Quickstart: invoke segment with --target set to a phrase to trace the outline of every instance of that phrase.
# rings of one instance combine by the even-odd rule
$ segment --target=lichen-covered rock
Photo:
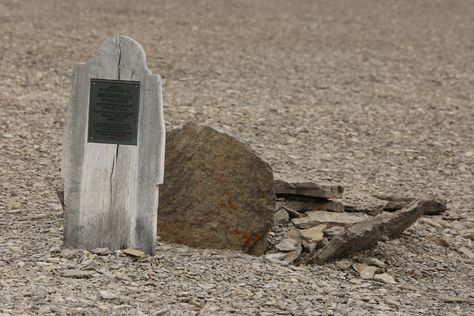
[[[275,203],[275,194],[273,188],[273,174],[269,165],[253,152],[247,145],[226,133],[207,126],[200,126],[193,124],[187,124],[182,129],[174,130],[168,133],[166,143],[165,174],[164,183],[160,188],[160,195],[158,221],[158,234],[164,240],[201,248],[233,249],[256,255],[262,255],[266,249],[265,236],[272,226]]]

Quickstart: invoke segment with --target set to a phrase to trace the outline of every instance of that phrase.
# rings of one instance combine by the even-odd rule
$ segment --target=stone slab
[[[292,221],[297,227],[303,229],[313,227],[322,224],[328,224],[328,226],[342,226],[347,227],[359,222],[363,221],[369,218],[369,216],[365,214],[341,213],[330,212],[324,211],[312,211],[306,213],[307,216],[299,218],[293,218]]]
[[[313,197],[320,198],[333,199],[333,198],[337,199],[343,197],[344,188],[340,185],[326,184],[319,184],[312,182],[295,182],[291,183],[281,180],[276,180],[274,184],[275,193],[279,196],[293,195],[297,195]]]
[[[384,211],[391,212],[396,211],[402,209],[411,203],[416,199],[412,197],[404,197],[385,195],[374,195],[375,198],[385,202]],[[424,211],[423,215],[439,215],[446,212],[447,208],[447,201],[439,197],[434,197],[432,201],[425,203],[424,207]]]

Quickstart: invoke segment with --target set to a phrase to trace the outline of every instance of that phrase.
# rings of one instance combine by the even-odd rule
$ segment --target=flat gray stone
[[[311,212],[306,212],[307,216],[299,218],[293,218],[292,221],[298,228],[308,228],[323,224],[337,225],[346,227],[365,220],[370,217],[365,214],[342,213],[338,213],[323,211],[313,211]]]
[[[381,200],[369,195],[357,194],[357,193],[352,195],[344,197],[341,202],[344,206],[344,212],[357,213],[365,213],[372,216],[376,216],[382,212],[387,203],[386,201]]]
[[[298,195],[311,197],[331,199],[334,198],[342,198],[344,189],[341,185],[325,184],[319,184],[311,182],[295,182],[291,183],[281,180],[276,180],[274,184],[275,192],[277,196],[294,195]]]
[[[270,263],[282,265],[288,265],[288,263],[282,260],[286,257],[286,254],[281,252],[277,252],[279,253],[272,253],[266,254],[264,258],[265,260],[266,261]]]
[[[94,272],[90,271],[86,271],[73,269],[74,270],[67,270],[62,273],[62,276],[65,277],[71,278],[82,279],[90,278],[93,276]]]
[[[273,214],[273,218],[274,224],[279,225],[284,224],[289,222],[289,215],[287,211],[283,209],[280,209]]]
[[[275,246],[276,249],[282,252],[288,252],[293,251],[296,249],[297,245],[297,241],[294,239],[288,238],[286,238],[282,240],[276,245]]]
[[[144,256],[145,254],[143,250],[136,248],[128,248],[123,250],[123,253],[130,256],[139,258]]]
[[[117,298],[117,295],[107,290],[100,290],[99,293],[100,297],[105,300],[111,300]]]
[[[160,191],[158,222],[158,235],[164,240],[201,248],[233,249],[256,255],[262,255],[266,249],[265,236],[273,225],[273,214],[276,200],[273,188],[273,174],[269,165],[258,156],[243,142],[225,132],[206,126],[187,124],[183,128],[169,132],[166,142],[165,179]]]
[[[318,242],[322,240],[324,236],[324,231],[327,226],[326,224],[322,224],[311,228],[305,229],[300,230],[301,236],[305,239],[311,242]]]
[[[379,268],[374,266],[370,266],[362,263],[357,263],[353,265],[354,270],[357,271],[362,279],[373,279],[374,276],[377,271],[379,271]]]
[[[379,281],[386,284],[395,284],[397,283],[394,278],[390,275],[386,273],[382,273],[380,274],[375,274],[373,278],[374,280]]]
[[[338,261],[337,260],[336,264],[341,270],[345,270],[349,269],[352,266],[353,262],[347,259],[343,259]]]
[[[285,206],[298,212],[317,211],[345,212],[344,211],[345,208],[343,203],[337,201],[333,201],[325,199],[316,199],[312,201],[308,200],[309,201],[292,201],[288,200],[282,203]]]
[[[94,254],[101,255],[105,255],[103,256],[111,254],[113,252],[108,248],[93,248],[95,249],[91,249],[90,252]]]

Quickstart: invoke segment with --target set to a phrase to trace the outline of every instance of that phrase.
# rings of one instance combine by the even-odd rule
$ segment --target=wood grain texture
[[[162,102],[161,79],[147,68],[145,54],[141,46],[130,38],[123,36],[108,38],[98,48],[95,58],[85,63],[76,64],[73,71],[70,103],[67,111],[63,144],[62,171],[65,193],[65,214],[64,237],[65,246],[89,249],[100,247],[119,249],[130,247],[140,248],[150,255],[155,252],[158,200],[158,185],[163,183],[165,139],[165,132]],[[109,144],[88,143],[87,139],[89,92],[91,78],[127,80],[141,81],[138,135],[138,146]]]

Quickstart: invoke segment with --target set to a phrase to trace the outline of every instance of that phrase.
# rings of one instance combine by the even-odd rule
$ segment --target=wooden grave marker
[[[64,227],[64,243],[66,247],[89,249],[107,247],[113,250],[132,247],[141,249],[148,254],[155,254],[158,201],[158,185],[163,183],[165,140],[165,128],[162,101],[161,78],[148,69],[144,49],[130,37],[118,36],[109,38],[100,45],[93,59],[85,63],[76,64],[73,70],[71,96],[65,123],[61,174],[64,181],[65,222]]]

